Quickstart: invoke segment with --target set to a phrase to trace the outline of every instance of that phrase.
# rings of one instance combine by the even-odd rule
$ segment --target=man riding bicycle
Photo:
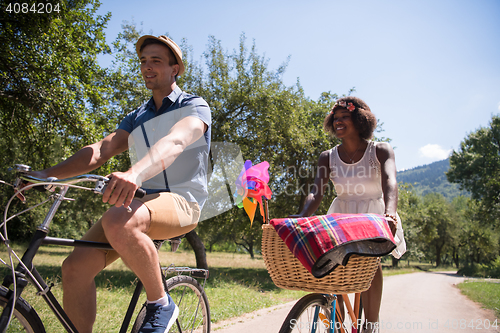
[[[116,251],[107,251],[88,248],[76,248],[63,263],[62,270],[64,308],[79,332],[91,332],[96,316],[96,289],[94,279],[99,272],[119,257],[124,261],[143,283],[147,294],[147,314],[140,332],[166,332],[177,318],[178,309],[163,287],[158,255],[152,239],[167,239],[187,233],[195,228],[199,219],[201,209],[207,197],[207,169],[211,130],[211,113],[208,104],[200,97],[186,94],[176,85],[176,78],[184,72],[181,49],[167,36],[158,37],[146,35],[137,40],[136,48],[141,64],[141,72],[147,88],[152,91],[152,98],[123,119],[117,130],[98,142],[85,147],[66,160],[48,169],[31,173],[34,177],[45,178],[51,177],[66,178],[87,173],[99,167],[112,157],[130,148],[132,167],[124,172],[113,172],[103,197],[103,201],[113,205],[91,229],[84,235],[83,239],[110,243]],[[140,186],[147,192],[141,200],[133,197]]]

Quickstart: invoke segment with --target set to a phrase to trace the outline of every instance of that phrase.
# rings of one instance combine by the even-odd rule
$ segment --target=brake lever
[[[26,199],[23,193],[22,188],[29,183],[20,178],[20,175],[22,175],[26,174],[32,170],[31,166],[30,166],[23,164],[14,164],[16,165],[12,168],[8,168],[9,173],[10,172],[14,172],[18,173],[16,179],[12,185],[10,184],[14,189],[17,192],[25,199],[21,201],[24,203],[26,202]],[[46,186],[34,186],[33,188],[38,191],[40,192],[44,192],[48,190],[52,192],[54,191],[53,187],[49,185],[44,185]],[[56,179],[58,178],[54,178],[54,180]]]
[[[103,195],[106,188],[106,182],[103,180],[101,179],[95,182],[95,186],[93,191],[94,193]]]

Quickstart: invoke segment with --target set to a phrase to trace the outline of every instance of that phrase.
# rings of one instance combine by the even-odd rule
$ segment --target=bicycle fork
[[[330,318],[327,318],[324,314],[320,312],[321,307],[316,305],[313,319],[313,323],[320,323],[324,325],[324,326],[328,328],[329,333],[334,333],[335,323],[335,312],[337,301],[337,296],[335,295],[331,296],[327,294],[327,298],[331,305]],[[317,325],[313,324],[311,329],[311,333],[316,333]]]
[[[334,333],[336,327],[340,333],[346,333],[346,328],[344,325],[342,316],[340,312],[340,309],[337,309],[337,295],[325,295],[327,302],[331,304],[330,318],[329,322],[325,315],[320,312],[320,306],[316,306],[313,321],[313,323],[321,323],[327,328],[329,333]],[[350,307],[350,302],[345,302],[346,306],[348,306],[348,313],[345,315],[351,315],[351,318],[353,321],[350,328],[347,328],[347,332],[356,333],[360,332],[361,327],[360,318],[353,317],[354,313],[351,306]],[[317,325],[312,325],[311,333],[316,333]],[[360,295],[357,293],[355,304],[359,304],[359,299]],[[337,310],[339,311],[338,315],[339,320],[337,324],[336,322],[337,315],[336,317]],[[356,313],[358,313],[359,308],[356,306]],[[343,296],[347,299],[347,294]]]

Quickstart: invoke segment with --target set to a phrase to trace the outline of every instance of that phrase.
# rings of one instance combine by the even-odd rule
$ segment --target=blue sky
[[[500,113],[500,0],[430,0],[278,1],[173,1],[169,0],[155,1],[102,0],[99,14],[113,13],[106,32],[109,43],[115,39],[124,21],[135,22],[145,33],[157,35],[166,33],[176,41],[186,38],[197,60],[206,49],[209,36],[214,35],[228,51],[237,48],[241,34],[245,33],[249,47],[254,40],[258,53],[269,59],[269,68],[276,69],[290,56],[290,60],[284,78],[286,85],[293,85],[298,78],[308,98],[317,99],[324,90],[343,95],[355,86],[354,95],[364,99],[383,124],[384,136],[392,139],[398,169],[407,169],[446,158],[452,149],[458,149],[461,141],[470,133],[482,126],[487,126],[492,116]]]

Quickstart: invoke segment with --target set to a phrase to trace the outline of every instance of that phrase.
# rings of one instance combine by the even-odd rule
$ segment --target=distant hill
[[[440,193],[450,200],[455,197],[461,195],[468,195],[467,192],[460,190],[458,184],[448,182],[445,174],[449,169],[449,159],[444,160],[402,171],[397,173],[397,181],[400,182],[412,184],[417,194],[424,196],[429,193],[434,192]]]

